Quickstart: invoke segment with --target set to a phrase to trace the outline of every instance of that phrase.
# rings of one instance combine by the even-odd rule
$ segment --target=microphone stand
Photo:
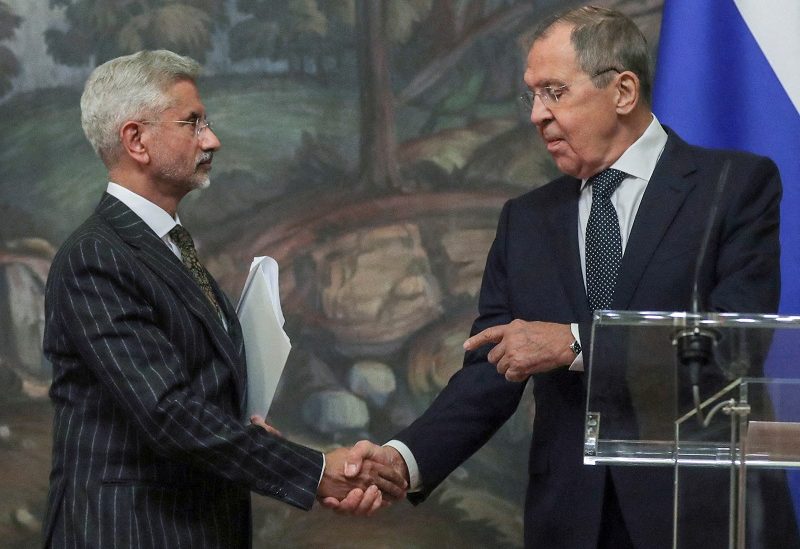
[[[699,386],[700,371],[712,362],[713,349],[718,339],[718,332],[702,327],[696,317],[692,326],[677,333],[673,342],[677,347],[678,362],[687,370],[692,392],[692,397],[698,423],[702,426],[706,421],[702,410]]]
[[[703,327],[700,322],[700,303],[699,282],[700,270],[703,264],[724,189],[726,185],[730,168],[730,161],[726,160],[721,171],[716,187],[710,213],[695,266],[693,281],[691,310],[693,321],[690,326],[678,332],[673,339],[673,343],[676,347],[678,361],[687,371],[692,390],[692,396],[698,422],[702,426],[705,418],[702,411],[699,385],[700,371],[713,361],[713,350],[720,336],[716,331]]]
[[[731,440],[730,501],[729,548],[745,549],[746,463],[747,417],[750,412],[750,407],[746,402],[724,401],[713,407],[706,418],[702,410],[699,386],[701,370],[713,362],[713,352],[720,336],[717,331],[702,325],[699,286],[700,269],[704,261],[712,230],[715,222],[730,168],[730,161],[726,160],[720,174],[706,228],[698,255],[693,279],[691,312],[692,318],[687,327],[677,332],[673,338],[678,361],[688,372],[696,418],[701,428],[707,427],[717,411],[721,410],[731,417]],[[736,464],[736,446],[737,432],[740,445],[738,476]],[[677,481],[676,483],[676,509],[677,513]]]

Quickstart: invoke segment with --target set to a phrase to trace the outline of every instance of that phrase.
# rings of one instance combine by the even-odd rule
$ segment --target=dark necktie
[[[178,247],[181,253],[182,262],[188,269],[213,307],[219,317],[222,318],[222,314],[221,309],[212,289],[207,272],[200,262],[190,233],[182,225],[177,225],[169,231],[169,236]]]
[[[627,175],[622,171],[608,168],[590,178],[588,183],[592,188],[592,203],[587,227],[585,247],[587,290],[591,310],[608,309],[611,305],[622,255],[621,236],[618,217],[613,205],[610,200],[610,196]]]

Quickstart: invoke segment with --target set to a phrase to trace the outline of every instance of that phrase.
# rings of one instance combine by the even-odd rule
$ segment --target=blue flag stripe
[[[709,147],[744,150],[771,157],[780,169],[784,191],[781,222],[782,282],[781,313],[800,314],[800,245],[800,115],[733,0],[716,0],[712,2],[697,2],[693,0],[665,0],[654,89],[654,110],[660,121],[672,127],[688,142]],[[800,342],[789,334],[778,334],[772,350],[787,356],[800,356]],[[797,366],[768,361],[767,374],[774,377],[798,377]],[[800,417],[799,403],[782,403],[777,412],[784,418]],[[800,471],[790,474],[795,509],[800,509]],[[793,36],[784,36],[781,40],[789,41],[800,35],[800,19]],[[768,9],[778,7],[764,4],[758,9]],[[787,46],[785,55],[791,55],[791,48]]]

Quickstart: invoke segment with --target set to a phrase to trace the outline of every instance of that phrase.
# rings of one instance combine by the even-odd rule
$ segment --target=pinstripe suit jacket
[[[44,534],[46,547],[244,547],[250,544],[250,489],[307,510],[313,504],[323,461],[322,454],[242,423],[247,387],[243,340],[233,308],[211,279],[229,325],[227,331],[186,268],[136,214],[115,198],[105,194],[94,214],[65,242],[53,262],[46,287],[44,350],[54,369],[50,395],[55,407],[53,461]]]

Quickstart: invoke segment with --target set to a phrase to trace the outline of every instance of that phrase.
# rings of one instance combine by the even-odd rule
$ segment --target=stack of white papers
[[[266,417],[291,348],[290,340],[283,328],[285,321],[281,308],[278,279],[278,264],[272,257],[254,257],[237,309],[237,313],[242,327],[246,354],[248,387],[247,418],[254,414]]]

